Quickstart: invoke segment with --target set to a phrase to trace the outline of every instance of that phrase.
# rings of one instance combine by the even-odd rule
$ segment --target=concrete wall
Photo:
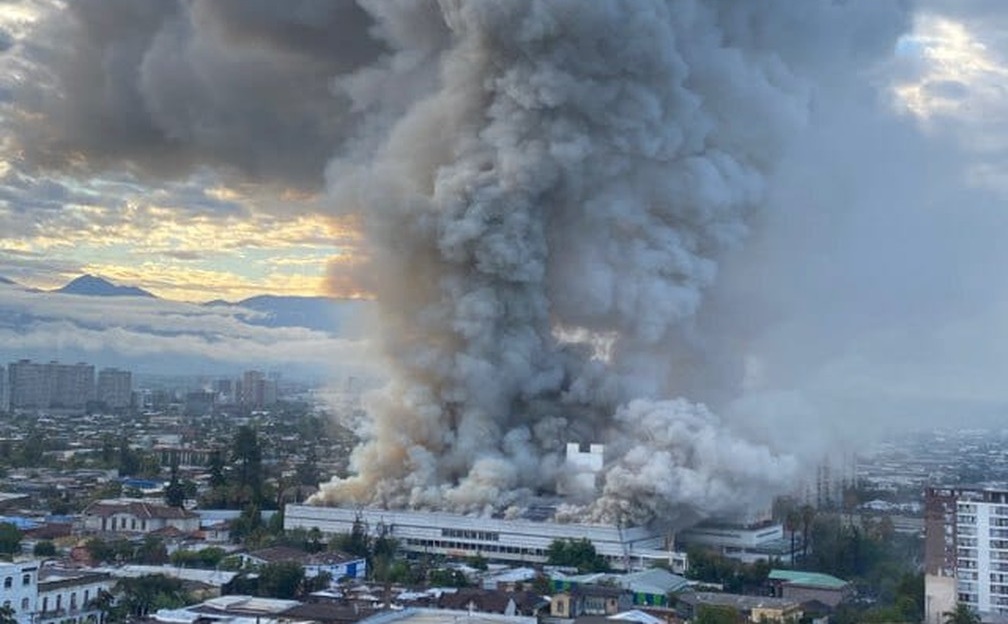
[[[942,576],[927,574],[925,578],[925,609],[924,620],[925,624],[942,624],[945,620],[942,614],[946,612],[950,612],[955,610],[957,600],[956,585],[956,578],[949,576]]]

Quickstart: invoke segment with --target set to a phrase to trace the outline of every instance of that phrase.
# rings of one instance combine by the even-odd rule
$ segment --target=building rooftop
[[[842,589],[848,586],[848,582],[833,576],[822,573],[793,570],[773,569],[768,576],[769,580],[782,581],[789,584],[826,589]]]

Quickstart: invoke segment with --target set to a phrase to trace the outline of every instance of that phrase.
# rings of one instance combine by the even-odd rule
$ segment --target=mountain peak
[[[65,294],[95,296],[126,296],[155,297],[151,293],[137,287],[117,285],[103,278],[88,274],[84,274],[68,283],[54,292]]]

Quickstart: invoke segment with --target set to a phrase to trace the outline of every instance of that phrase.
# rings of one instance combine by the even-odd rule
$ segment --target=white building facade
[[[38,586],[37,611],[34,624],[96,624],[102,622],[102,612],[96,604],[96,599],[103,593],[110,593],[114,582],[108,574],[88,572],[60,571],[49,573],[44,575]]]
[[[943,610],[958,603],[964,603],[980,614],[1008,615],[1008,488],[976,487],[956,487],[952,488],[929,488],[926,495],[925,552],[925,621],[941,622]]]
[[[39,561],[29,561],[27,562],[0,563],[0,604],[11,609],[20,624],[32,624],[36,608],[36,601],[38,590],[38,581]]]
[[[350,533],[357,521],[362,521],[372,535],[383,532],[399,541],[401,547],[412,552],[461,557],[479,555],[493,560],[535,562],[546,562],[549,546],[556,540],[587,538],[614,568],[625,569],[641,560],[642,555],[668,555],[667,540],[661,532],[643,527],[621,527],[597,524],[560,523],[552,521],[514,520],[433,512],[287,505],[284,516],[284,530],[317,528],[325,535]]]

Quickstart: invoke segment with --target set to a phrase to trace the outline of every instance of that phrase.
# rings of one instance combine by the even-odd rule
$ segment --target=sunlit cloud
[[[937,116],[953,116],[974,117],[984,110],[1001,108],[1008,98],[1008,91],[1005,86],[1008,78],[1008,64],[966,24],[937,14],[925,13],[917,17],[913,32],[901,39],[896,53],[911,67],[912,75],[893,87],[898,100],[908,111],[924,120]]]

